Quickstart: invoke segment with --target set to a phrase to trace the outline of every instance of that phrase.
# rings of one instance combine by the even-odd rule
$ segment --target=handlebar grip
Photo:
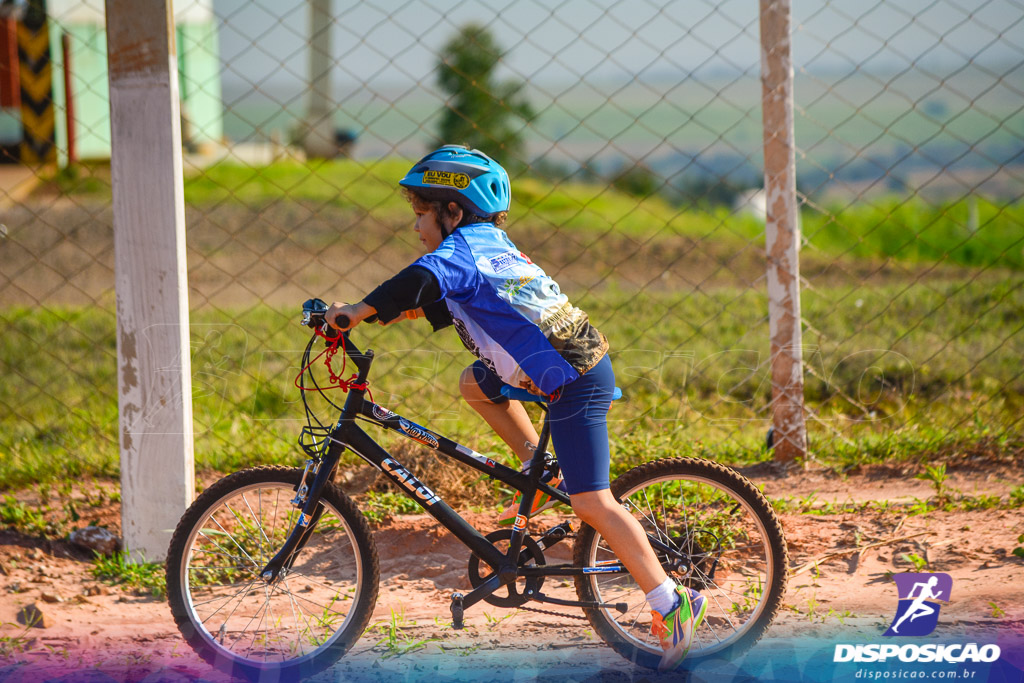
[[[350,323],[349,317],[343,314],[340,314],[334,318],[333,322],[340,328],[348,328]],[[368,323],[372,323],[378,320],[377,314],[373,314],[364,319],[364,322]]]

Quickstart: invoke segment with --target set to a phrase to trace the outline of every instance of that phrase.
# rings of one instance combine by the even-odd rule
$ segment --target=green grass
[[[803,213],[803,230],[805,238],[812,247],[827,254],[860,258],[889,258],[916,263],[948,262],[966,266],[993,266],[1024,270],[1024,204],[996,203],[982,199],[975,200],[977,224],[972,226],[972,205],[970,201],[930,203],[923,199],[892,198],[858,202],[854,205],[831,205],[817,211],[808,210]]]
[[[805,332],[811,454],[817,460],[843,468],[862,462],[927,459],[959,453],[1021,453],[1024,382],[1018,366],[1024,343],[1018,331],[1024,315],[1024,288],[1012,282],[981,280],[866,288],[854,293],[823,288],[806,292],[803,315],[815,324]],[[578,302],[611,340],[617,380],[627,396],[610,413],[616,472],[659,455],[698,455],[746,465],[768,457],[763,448],[770,396],[763,295],[755,291],[727,291],[705,294],[631,294],[611,290],[582,297]],[[7,490],[61,479],[118,476],[117,408],[114,319],[110,311],[95,308],[3,310],[7,333],[0,341],[4,375],[18,379],[0,384],[0,404],[12,407],[0,417],[0,479]],[[303,411],[293,382],[306,335],[293,310],[259,305],[239,310],[193,312],[192,362],[196,463],[201,470],[230,471],[253,464],[301,464],[302,456],[295,444]],[[456,394],[460,370],[472,360],[450,331],[428,336],[423,325],[405,323],[385,328],[370,325],[357,330],[357,342],[378,352],[370,382],[377,402],[479,450],[508,459],[506,450]],[[321,417],[332,420],[331,412],[321,404]],[[381,514],[390,507],[382,497]]]
[[[941,203],[895,195],[843,204],[835,203],[805,207],[802,213],[805,258],[891,259],[916,264],[945,263],[971,267],[1024,268],[1024,204],[955,198]],[[751,242],[763,244],[763,225],[749,215],[734,215],[725,208],[676,207],[659,196],[639,198],[611,189],[606,183],[556,182],[526,174],[513,180],[512,217],[516,230],[549,233],[556,230],[571,240],[589,243],[608,233],[632,237],[642,243],[681,235],[713,243],[716,252],[738,252]],[[405,225],[410,213],[396,186],[411,162],[398,157],[379,160],[281,161],[261,168],[223,161],[185,179],[185,202],[205,212],[225,204],[256,206],[287,202],[313,209],[331,207],[351,211],[350,223],[369,217],[375,223]],[[93,166],[56,174],[51,184],[62,194],[110,199],[109,168]],[[303,240],[301,229],[292,238]]]
[[[971,495],[956,491],[942,497],[923,500],[915,497],[912,501],[869,500],[860,502],[838,502],[818,500],[816,493],[801,497],[789,496],[771,497],[770,500],[775,511],[781,514],[826,515],[854,515],[867,512],[897,513],[907,515],[922,515],[937,511],[951,512],[958,511],[968,512],[978,510],[998,510],[1019,511],[1024,505],[1015,491],[1005,496],[990,494]]]
[[[18,656],[23,654],[32,647],[34,639],[28,634],[33,627],[31,623],[21,628],[20,633],[0,636],[0,658],[8,662],[12,661]],[[11,623],[11,627],[21,627],[17,624]],[[6,626],[3,622],[0,622],[0,627]]]
[[[372,624],[367,628],[371,632],[375,632],[382,637],[373,648],[380,653],[382,659],[401,656],[423,649],[430,643],[439,640],[435,637],[417,638],[407,635],[407,631],[415,627],[417,622],[406,617],[403,607],[397,612],[392,608],[390,618],[386,621]]]
[[[229,201],[260,204],[285,198],[290,200],[329,203],[339,206],[356,208],[364,211],[406,209],[407,205],[396,190],[398,182],[413,161],[397,158],[375,161],[317,161],[306,163],[283,161],[264,167],[253,167],[231,163],[220,163],[207,168],[200,174],[187,178],[185,184],[185,198],[188,203],[200,205]]]
[[[967,266],[993,266],[1024,270],[1024,205],[975,200],[977,226],[971,224],[972,203],[967,200],[934,203],[896,196],[804,209],[803,234],[808,245],[823,254],[859,258],[889,258],[916,263],[945,262]],[[697,210],[675,207],[657,196],[639,199],[597,183],[566,182],[554,185],[548,180],[526,176],[513,183],[513,214],[523,223],[599,235],[609,231],[642,237],[671,234],[731,241],[763,240],[763,225],[749,216],[733,216],[728,209]],[[342,161],[305,164],[284,161],[260,169],[234,164],[217,164],[186,182],[186,201],[199,205],[228,201],[263,203],[283,199],[317,202],[368,212],[383,220],[399,216],[407,207],[394,187],[410,163],[402,158],[371,162]]]
[[[119,587],[137,594],[147,594],[158,599],[166,595],[166,585],[165,572],[163,563],[134,563],[129,561],[127,552],[122,551],[108,557],[96,555],[91,572],[94,577],[110,585]]]
[[[374,524],[380,524],[395,515],[420,513],[423,509],[406,494],[390,491],[379,492],[375,491],[369,491],[359,499],[359,507],[363,514]]]
[[[10,495],[5,495],[0,506],[0,524],[19,531],[28,535],[55,538],[63,536],[66,531],[65,526],[61,523],[48,521],[44,514],[49,511],[48,505],[41,508],[27,505]]]
[[[838,468],[890,460],[920,461],[962,453],[1021,454],[1022,445],[1024,321],[1024,205],[883,200],[805,210],[801,261],[808,279],[801,298],[811,457]],[[769,425],[768,304],[763,285],[763,227],[752,218],[733,216],[725,209],[680,209],[655,196],[641,201],[598,184],[550,182],[528,176],[515,180],[512,232],[520,246],[540,260],[611,341],[618,382],[628,396],[610,413],[616,472],[659,455],[698,455],[743,465],[765,459],[764,438]],[[301,464],[295,442],[303,414],[293,382],[306,337],[293,308],[258,301],[264,278],[285,278],[281,287],[347,296],[357,290],[360,266],[391,272],[410,260],[416,245],[406,243],[410,213],[394,186],[409,161],[391,158],[383,161],[282,162],[260,169],[222,162],[186,180],[186,199],[204,217],[188,233],[196,296],[192,313],[192,382],[197,466],[223,472],[255,464]],[[111,298],[92,306],[10,306],[1,309],[0,368],[8,380],[0,384],[0,490],[89,476],[111,478],[119,476],[115,318]],[[508,460],[507,451],[457,395],[458,374],[471,359],[451,331],[429,336],[422,322],[360,329],[356,340],[378,352],[371,381],[376,401],[474,448]],[[54,180],[61,191],[104,197],[103,167],[84,167],[80,174],[62,174]],[[82,226],[81,250],[101,253],[110,240],[109,230],[96,220]],[[301,273],[275,271],[277,259],[313,255]],[[383,497],[371,514],[387,515],[395,503]],[[352,252],[360,254],[348,274],[341,265]],[[29,243],[32,231],[25,225],[17,236]],[[33,248],[50,250],[42,233]],[[320,403],[323,419],[335,417]],[[249,262],[258,274],[247,280]],[[219,303],[223,291],[233,303]]]

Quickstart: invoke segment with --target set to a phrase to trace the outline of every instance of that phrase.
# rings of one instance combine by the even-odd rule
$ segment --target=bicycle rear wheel
[[[612,493],[631,511],[647,533],[681,553],[685,560],[679,568],[667,573],[677,583],[699,590],[708,601],[708,610],[683,667],[709,657],[730,657],[750,647],[765,633],[781,606],[787,577],[788,554],[781,526],[766,498],[747,480],[729,468],[702,459],[663,459],[631,469],[612,484]],[[645,595],[629,574],[589,574],[575,578],[579,600],[628,604],[626,614],[603,608],[584,609],[596,632],[623,657],[643,666],[656,667],[662,654],[657,638],[650,633],[650,614]],[[582,526],[573,552],[576,565],[595,566],[616,558],[604,539],[591,526]],[[664,564],[670,560],[665,553],[656,553]]]
[[[324,512],[294,562],[273,585],[267,585],[259,573],[286,541],[301,511],[290,503],[301,480],[302,470],[278,467],[245,469],[222,479],[201,494],[180,520],[169,547],[167,569],[168,598],[175,621],[190,646],[212,665],[231,674],[255,680],[301,680],[332,665],[354,644],[367,625],[376,601],[380,564],[366,521],[348,497],[332,484],[326,486],[321,500]]]

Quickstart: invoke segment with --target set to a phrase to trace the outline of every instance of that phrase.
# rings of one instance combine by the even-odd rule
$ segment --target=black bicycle
[[[346,449],[373,465],[470,549],[467,571],[473,590],[451,595],[453,628],[462,628],[464,611],[482,601],[508,609],[535,603],[581,608],[598,635],[625,658],[643,667],[656,667],[662,651],[651,632],[646,597],[599,534],[584,523],[576,533],[567,521],[533,535],[527,516],[537,490],[568,506],[569,496],[546,483],[557,471],[557,461],[547,450],[549,431],[547,407],[539,443],[527,474],[506,466],[388,410],[368,398],[367,382],[374,354],[358,350],[347,333],[339,335],[324,321],[325,303],[316,299],[304,303],[302,324],[314,328],[296,384],[301,389],[308,422],[298,441],[308,457],[304,468],[254,467],[229,475],[204,491],[183,515],[172,537],[167,560],[167,592],[175,621],[187,642],[207,661],[231,674],[259,680],[304,678],[331,666],[353,646],[368,625],[378,595],[379,561],[368,523],[349,496],[334,481],[340,458]],[[750,647],[764,634],[781,606],[789,563],[783,531],[768,501],[753,484],[732,469],[704,459],[664,458],[631,469],[613,483],[612,492],[641,523],[666,572],[679,583],[702,591],[710,605],[687,662],[730,656]],[[392,430],[522,492],[522,502],[514,526],[483,535],[360,428],[361,421]],[[330,372],[333,382],[348,390],[336,424],[321,425],[305,398],[308,391],[324,391],[312,375],[311,351],[319,338],[327,339],[328,360],[340,347],[359,371],[347,381]],[[573,577],[578,601],[545,594],[545,578]],[[572,564],[547,564],[543,552],[566,539],[575,540]],[[510,397],[541,402],[537,396],[512,388]]]

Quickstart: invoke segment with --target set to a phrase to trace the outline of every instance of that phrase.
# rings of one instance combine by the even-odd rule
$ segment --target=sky
[[[505,74],[536,83],[669,78],[684,74],[703,77],[743,71],[756,76],[759,66],[757,0],[565,0],[561,2],[530,0],[369,0],[332,0],[332,52],[337,63],[332,77],[339,85],[395,89],[432,83],[437,52],[461,24],[473,21],[486,24],[507,52],[503,65]],[[794,61],[798,70],[842,72],[856,68],[879,71],[901,70],[913,65],[951,71],[971,60],[989,64],[1024,62],[1024,3],[1016,0],[793,0]],[[307,70],[308,7],[305,0],[212,0],[217,18],[225,87],[253,84],[269,87],[305,81]]]

